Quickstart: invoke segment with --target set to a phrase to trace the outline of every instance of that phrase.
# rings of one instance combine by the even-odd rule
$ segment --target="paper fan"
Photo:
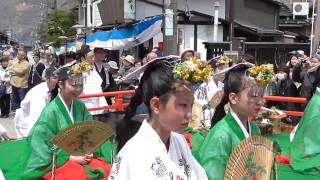
[[[210,107],[214,109],[219,105],[224,95],[224,91],[223,90],[219,90],[221,91],[216,92],[212,98],[209,102]]]
[[[226,169],[225,173],[224,180],[265,180],[269,180],[271,175],[271,171],[274,158],[274,153],[273,142],[264,137],[258,136],[253,136],[255,137],[250,137],[241,142],[234,150],[231,155],[228,163]]]
[[[75,124],[74,124],[60,132],[52,139],[52,143],[72,155],[78,155],[78,156],[92,153],[104,143],[108,138],[112,136],[113,132],[113,129],[103,122],[97,121],[91,120],[93,121],[87,121]]]

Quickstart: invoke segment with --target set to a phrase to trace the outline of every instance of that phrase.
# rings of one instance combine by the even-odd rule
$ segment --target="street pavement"
[[[13,118],[14,120],[14,114],[10,114],[9,118],[0,118],[0,124],[5,127],[8,132],[8,135],[13,138],[14,138],[18,137],[16,135],[14,122]]]

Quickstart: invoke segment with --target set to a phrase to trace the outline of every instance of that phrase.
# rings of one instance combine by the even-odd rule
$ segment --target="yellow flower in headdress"
[[[232,59],[227,56],[223,55],[225,56],[220,57],[218,61],[217,62],[218,67],[219,65],[223,65],[228,64],[232,62]]]
[[[264,86],[268,84],[271,84],[274,80],[274,69],[272,64],[263,64],[259,66],[255,66],[250,69],[250,72],[249,77],[251,77],[255,79],[258,85]]]
[[[70,68],[69,73],[70,74],[75,74],[73,75],[79,74],[86,73],[90,71],[90,69],[91,71],[93,67],[89,63],[83,62],[79,64],[77,64],[75,65]]]
[[[182,79],[187,80],[193,83],[198,84],[205,82],[208,82],[209,77],[212,72],[212,69],[210,65],[209,65],[204,61],[194,58],[193,58],[188,61],[186,61],[176,66],[173,71],[174,77],[176,79]]]

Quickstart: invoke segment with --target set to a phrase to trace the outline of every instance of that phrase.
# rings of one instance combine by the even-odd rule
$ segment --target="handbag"
[[[6,93],[6,84],[4,83],[0,83],[0,97],[4,96]]]

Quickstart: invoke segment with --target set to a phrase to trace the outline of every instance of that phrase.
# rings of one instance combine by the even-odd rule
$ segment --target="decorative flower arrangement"
[[[220,58],[219,59],[217,62],[217,64],[218,66],[223,65],[228,65],[233,62],[232,59],[227,56],[223,55],[225,56],[223,56]]]
[[[271,84],[274,80],[275,79],[274,68],[273,64],[263,64],[259,66],[255,66],[250,69],[249,73],[249,77],[251,77],[255,79],[258,85],[265,86]]]
[[[90,64],[86,62],[81,62],[83,63],[76,64],[70,68],[69,72],[67,73],[75,75],[79,74],[86,73],[93,69],[92,65],[90,65]]]
[[[176,80],[181,79],[189,81],[193,83],[194,84],[200,84],[204,82],[208,82],[209,80],[210,75],[213,71],[212,67],[205,62],[206,61],[201,61],[200,59],[192,58],[191,60],[187,61],[184,62],[178,65],[173,69],[173,73],[174,77]]]

